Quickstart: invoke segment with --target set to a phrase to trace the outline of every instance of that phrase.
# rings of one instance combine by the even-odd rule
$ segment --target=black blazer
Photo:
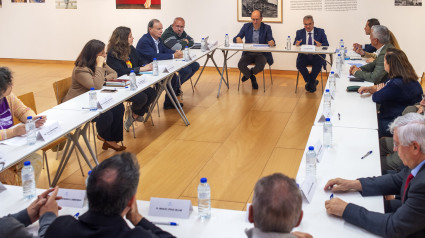
[[[120,215],[112,216],[106,216],[98,214],[97,213],[89,211],[79,217],[78,220],[71,216],[60,216],[50,225],[46,233],[45,238],[55,238],[59,237],[64,238],[73,238],[77,237],[82,238],[86,237],[119,238],[172,238],[174,236],[156,226],[144,218],[132,229],[128,225],[124,219]]]
[[[140,67],[145,65],[149,63],[141,57],[133,46],[131,46],[131,51],[129,57],[130,62],[132,63],[132,68],[128,68],[126,62],[113,56],[111,52],[108,52],[107,59],[106,61],[108,66],[117,72],[118,77],[119,77],[126,74],[130,74],[130,73],[133,69],[136,74],[140,72]]]

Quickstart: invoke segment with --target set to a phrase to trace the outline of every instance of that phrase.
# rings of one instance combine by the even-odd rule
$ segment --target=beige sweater
[[[82,67],[76,66],[73,71],[72,76],[72,81],[71,86],[68,92],[63,101],[64,102],[82,94],[90,90],[90,88],[94,88],[98,90],[102,88],[105,81],[117,78],[117,74],[115,71],[105,64],[104,67],[96,67],[94,73],[90,68],[86,67]]]

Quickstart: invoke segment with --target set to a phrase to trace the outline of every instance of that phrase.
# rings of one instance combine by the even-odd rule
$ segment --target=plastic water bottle
[[[33,116],[28,116],[25,125],[27,141],[28,146],[29,145],[34,145],[36,141],[35,123],[32,117]]]
[[[209,184],[207,182],[207,178],[201,178],[200,183],[198,186],[198,213],[201,220],[202,221],[210,218],[211,214],[211,193]]]
[[[329,90],[330,89],[326,89],[324,96],[324,103],[323,110],[323,114],[326,118],[329,117],[330,117],[331,113],[331,96]]]
[[[201,43],[201,51],[204,52],[206,51],[206,47],[205,40],[206,39],[202,38]]]
[[[229,47],[230,45],[229,40],[229,36],[227,33],[225,36],[225,47]]]
[[[316,169],[317,157],[313,146],[309,146],[308,150],[306,154],[306,178],[308,177],[312,177],[315,181],[316,177]]]
[[[189,48],[187,45],[184,50],[184,60],[186,61],[190,61],[191,60],[190,55]]]
[[[36,196],[36,188],[34,170],[32,166],[30,161],[25,161],[21,173],[22,179],[23,195],[24,199],[26,199],[30,200]]]
[[[131,70],[129,77],[130,81],[130,90],[134,91],[138,88],[137,84],[136,75],[134,72],[134,70]]]
[[[156,58],[153,58],[153,76],[157,76],[159,75],[159,71],[158,62]]]
[[[292,44],[290,36],[288,36],[286,43],[286,48],[287,50],[291,50],[291,46]]]
[[[343,65],[345,61],[345,49],[344,45],[341,45],[340,50],[340,52],[339,52],[341,56],[341,65]]]
[[[336,66],[336,72],[341,78],[341,56],[339,52],[335,60]]]
[[[333,71],[332,70],[328,79],[329,81],[329,87],[331,95],[334,99],[335,96],[336,88],[336,81],[335,76]]]
[[[332,145],[332,124],[330,120],[330,118],[326,118],[326,120],[323,126],[323,143],[325,148],[330,148]]]
[[[90,111],[96,111],[97,109],[97,94],[94,88],[91,88],[89,94],[89,105]]]

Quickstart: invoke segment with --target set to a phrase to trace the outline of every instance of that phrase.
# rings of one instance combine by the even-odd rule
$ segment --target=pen
[[[167,225],[174,226],[178,226],[178,224],[174,222],[152,222],[153,224],[158,225]]]
[[[90,110],[90,108],[86,107],[82,107],[82,109],[86,109]]]
[[[333,192],[330,196],[330,199],[333,199],[334,195]]]
[[[338,113],[338,120],[340,120],[340,113]]]
[[[38,120],[42,119],[42,116],[39,117],[33,121],[35,122],[40,121]]]
[[[371,151],[367,152],[363,157],[360,158],[363,159],[370,155],[370,153],[371,155],[373,151]]]
[[[74,216],[77,220],[78,219],[79,213],[78,211]]]

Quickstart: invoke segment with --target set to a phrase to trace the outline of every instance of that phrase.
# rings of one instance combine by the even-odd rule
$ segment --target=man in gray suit
[[[252,204],[249,208],[248,220],[252,223],[254,223],[254,228],[248,229],[245,231],[247,236],[250,238],[271,238],[275,237],[288,238],[311,238],[312,236],[306,233],[298,232],[291,232],[292,229],[300,224],[303,215],[302,208],[302,199],[301,194],[294,180],[280,173],[276,173],[262,178],[255,185]]]
[[[417,113],[409,113],[399,117],[390,125],[390,130],[394,135],[394,150],[397,151],[403,163],[406,167],[396,174],[387,174],[379,177],[361,178],[357,180],[347,180],[339,178],[329,180],[325,186],[324,190],[330,190],[335,193],[340,192],[359,191],[362,196],[393,195],[400,195],[401,199],[385,200],[385,214],[370,211],[360,206],[351,203],[347,203],[339,198],[334,198],[325,202],[325,206],[328,213],[342,218],[346,221],[369,231],[383,237],[425,237],[425,136],[425,117]]]
[[[363,79],[367,81],[372,82],[375,84],[384,83],[387,79],[387,73],[384,67],[384,59],[386,52],[388,48],[393,48],[393,46],[390,42],[390,34],[388,28],[384,26],[380,25],[373,25],[370,36],[371,45],[377,49],[376,53],[377,57],[373,62],[365,65],[360,68],[354,65],[350,67],[349,73],[357,78]]]

